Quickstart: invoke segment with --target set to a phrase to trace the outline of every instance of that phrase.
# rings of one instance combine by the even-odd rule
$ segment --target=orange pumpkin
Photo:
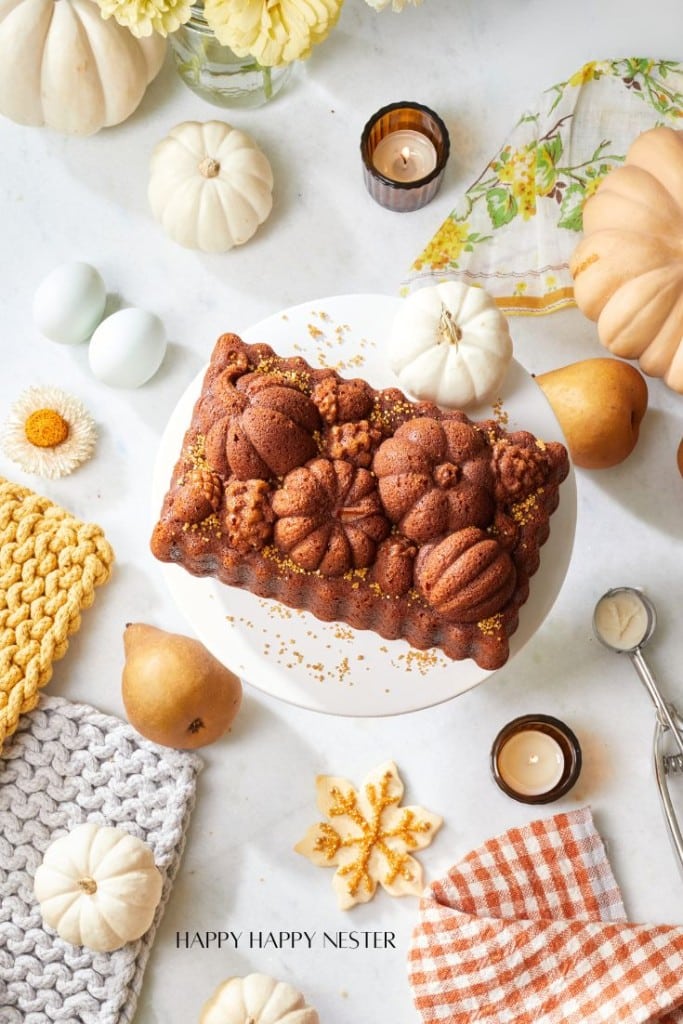
[[[583,213],[584,237],[574,252],[570,262],[577,305],[597,325],[600,342],[618,357],[638,360],[643,373],[661,378],[674,390],[683,394],[683,133],[663,126],[642,133],[629,148],[624,164],[609,172],[585,205]]]

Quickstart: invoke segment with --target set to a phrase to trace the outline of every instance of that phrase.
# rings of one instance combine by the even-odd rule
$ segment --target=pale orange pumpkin
[[[618,357],[638,360],[643,373],[662,378],[672,389],[683,394],[683,132],[666,127],[658,127],[640,134],[628,151],[624,164],[610,171],[586,203],[583,212],[584,237],[572,255],[570,263],[577,305],[588,318],[597,321],[600,342]]]

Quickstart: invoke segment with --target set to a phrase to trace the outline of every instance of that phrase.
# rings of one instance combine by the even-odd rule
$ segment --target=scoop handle
[[[683,737],[678,723],[662,696],[642,654],[641,649],[638,648],[630,654],[632,662],[641,681],[647,690],[655,706],[660,723],[669,730],[679,751],[683,756]]]
[[[665,764],[665,755],[663,751],[663,742],[668,730],[658,718],[655,727],[653,750],[653,756],[656,779],[661,803],[673,849],[681,871],[683,874],[683,837],[669,790]]]

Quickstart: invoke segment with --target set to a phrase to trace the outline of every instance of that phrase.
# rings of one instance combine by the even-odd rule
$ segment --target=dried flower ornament
[[[0,434],[0,444],[7,457],[18,464],[25,472],[52,479],[67,475],[88,459],[93,452],[97,435],[94,420],[81,402],[57,388],[33,386],[27,389],[14,404]]]
[[[314,825],[294,848],[317,866],[337,866],[333,884],[341,909],[348,909],[358,903],[368,902],[374,896],[378,883],[391,895],[419,895],[423,887],[422,866],[406,851],[427,848],[442,823],[442,818],[418,806],[400,807],[404,787],[395,764],[388,760],[368,775],[358,792],[347,779],[320,775],[316,781],[318,807],[330,821]]]

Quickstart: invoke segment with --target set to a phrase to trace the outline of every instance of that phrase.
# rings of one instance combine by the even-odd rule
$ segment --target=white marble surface
[[[395,294],[409,264],[525,108],[548,86],[567,77],[586,60],[639,54],[680,59],[683,22],[679,0],[578,0],[563,9],[535,0],[426,0],[422,8],[377,16],[360,0],[347,0],[340,24],[283,95],[267,109],[225,114],[186,91],[168,63],[129,122],[88,139],[65,138],[0,120],[0,194],[4,373],[0,374],[0,416],[25,385],[55,383],[82,398],[96,414],[101,435],[96,458],[71,477],[55,482],[37,482],[0,457],[0,472],[33,487],[105,527],[119,557],[114,580],[100,593],[51,683],[51,691],[120,715],[123,623],[140,619],[176,631],[187,630],[147,549],[150,478],[160,434],[181,392],[206,359],[219,332],[237,330],[293,303],[335,294],[369,292]],[[649,760],[654,713],[629,664],[601,649],[590,633],[592,606],[605,588],[626,582],[646,587],[661,615],[649,658],[668,695],[682,703],[681,650],[683,484],[675,469],[675,449],[683,430],[682,401],[653,381],[649,410],[635,455],[613,471],[578,472],[579,512],[575,551],[564,588],[545,625],[522,653],[483,685],[449,703],[407,716],[379,719],[333,718],[288,706],[247,687],[244,707],[230,737],[204,751],[205,763],[184,862],[146,974],[135,1024],[190,1024],[217,983],[228,975],[263,970],[298,983],[327,1024],[356,1020],[415,1024],[403,963],[417,903],[380,895],[369,905],[344,914],[335,905],[330,875],[292,853],[292,845],[317,817],[313,778],[323,771],[358,780],[384,758],[396,758],[406,781],[408,799],[443,813],[447,824],[421,859],[432,877],[491,834],[531,819],[534,810],[508,800],[489,779],[488,750],[498,728],[516,715],[538,710],[567,720],[583,742],[584,768],[579,784],[557,809],[591,804],[633,919],[683,922],[683,885],[668,845]],[[250,131],[272,158],[277,202],[271,219],[248,245],[223,256],[202,256],[169,243],[150,216],[145,195],[150,148],[177,122],[221,116]],[[173,345],[154,382],[133,393],[110,390],[91,379],[84,348],[68,349],[43,340],[30,322],[32,292],[48,269],[71,258],[97,264],[108,283],[111,304],[143,305],[162,316]],[[403,98],[415,98],[439,110],[451,129],[453,152],[442,191],[431,205],[414,214],[395,215],[375,205],[363,188],[357,145],[364,122],[380,105]],[[517,357],[533,372],[599,353],[592,326],[573,310],[547,319],[513,321]],[[352,929],[396,932],[396,950],[323,950],[320,934]],[[312,949],[257,950],[245,945],[249,931],[317,931]],[[239,949],[176,949],[176,932],[242,931]]]

